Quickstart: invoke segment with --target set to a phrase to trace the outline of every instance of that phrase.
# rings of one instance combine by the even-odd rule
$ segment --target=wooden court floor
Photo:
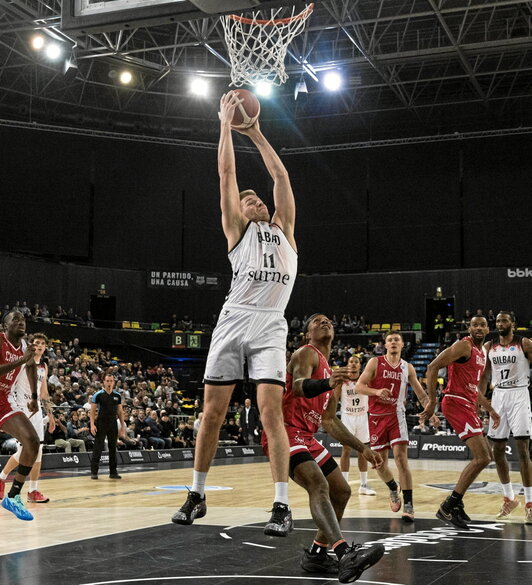
[[[297,529],[285,540],[262,535],[262,526],[268,519],[273,495],[268,463],[262,457],[217,463],[209,473],[207,497],[208,515],[190,527],[174,526],[169,519],[184,500],[191,477],[191,466],[178,463],[121,468],[122,480],[110,480],[102,468],[99,481],[90,480],[89,472],[47,472],[38,488],[52,500],[47,504],[32,504],[35,521],[23,522],[0,509],[0,585],[74,585],[120,583],[149,583],[153,585],[176,583],[290,583],[335,583],[334,579],[305,574],[299,567],[300,551],[312,541],[314,531],[305,491],[290,483],[290,498]],[[463,535],[446,527],[433,516],[438,505],[452,487],[465,463],[461,461],[412,460],[416,523],[407,526],[388,508],[387,487],[370,470],[370,485],[378,492],[375,497],[358,496],[358,472],[353,459],[350,477],[353,493],[342,524],[347,540],[356,542],[383,541],[388,553],[379,564],[363,574],[359,582],[404,585],[499,583],[518,585],[532,582],[532,525],[524,525],[522,507],[514,512],[512,520],[504,523],[494,520],[502,499],[494,469],[485,469],[465,499],[466,509],[476,525],[472,533]],[[513,471],[512,478],[518,493],[519,474]]]

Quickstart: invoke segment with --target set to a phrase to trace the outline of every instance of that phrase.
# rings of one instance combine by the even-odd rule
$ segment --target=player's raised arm
[[[295,214],[296,214],[294,197],[288,173],[280,158],[263,134],[262,134],[258,120],[248,129],[238,131],[243,134],[247,135],[253,142],[261,154],[264,163],[268,171],[274,182],[274,192],[273,190],[275,210],[272,219],[272,223],[279,225],[293,248],[296,249],[296,245],[294,237]]]
[[[465,339],[457,342],[442,352],[431,362],[427,368],[427,389],[429,397],[429,401],[425,406],[424,410],[420,415],[420,421],[424,421],[432,417],[434,413],[437,398],[436,394],[437,382],[437,375],[439,370],[444,367],[461,358],[469,359],[471,355],[471,346]]]
[[[224,233],[228,241],[228,249],[231,250],[240,238],[246,222],[241,211],[238,185],[236,178],[236,167],[231,125],[235,109],[241,101],[237,94],[233,92],[229,92],[221,97],[219,114],[220,123],[220,135],[218,149],[218,171],[220,179],[220,202],[222,214],[222,225]]]
[[[384,398],[392,395],[390,389],[384,388],[377,389],[369,386],[374,379],[377,371],[377,365],[378,361],[376,357],[372,357],[368,362],[363,372],[357,381],[355,387],[355,391],[360,394],[371,396],[379,396]]]

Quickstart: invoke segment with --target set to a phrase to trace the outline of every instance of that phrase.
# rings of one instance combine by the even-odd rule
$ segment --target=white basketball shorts
[[[523,387],[521,388],[508,389],[500,390],[495,388],[493,392],[491,404],[493,408],[499,415],[501,419],[499,427],[496,429],[492,429],[493,423],[491,417],[490,419],[488,434],[488,438],[503,440],[509,438],[511,431],[514,437],[530,437],[532,433],[530,396],[528,388]]]
[[[256,382],[271,383],[284,386],[286,373],[286,342],[288,327],[283,315],[279,310],[250,309],[232,305],[224,305],[217,324],[214,329],[205,369],[204,382],[213,385],[229,385],[244,379],[244,361],[247,360],[248,374],[250,379]]]
[[[40,445],[36,461],[40,462],[42,458],[42,450],[44,439],[44,423],[43,418],[42,411],[40,408],[37,412],[31,416],[30,411],[25,412],[30,419],[30,421],[34,427],[36,431],[39,438]],[[17,450],[14,456],[17,461],[19,461],[22,450],[22,446],[17,440]]]
[[[349,431],[352,434],[363,443],[369,444],[370,440],[369,431],[368,418],[367,414],[352,416],[354,415],[341,414],[341,420],[344,425]]]

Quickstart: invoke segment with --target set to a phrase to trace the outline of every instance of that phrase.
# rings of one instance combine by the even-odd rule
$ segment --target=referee
[[[105,439],[108,441],[110,477],[112,479],[122,479],[117,470],[117,457],[116,452],[118,435],[117,416],[120,421],[121,435],[125,435],[125,428],[124,415],[121,403],[122,399],[119,393],[114,391],[115,379],[112,374],[105,374],[103,382],[103,389],[94,394],[91,401],[90,420],[90,426],[91,432],[95,437],[94,446],[91,463],[91,479],[97,480],[99,464],[104,445]],[[96,418],[97,413],[97,427],[95,422]]]

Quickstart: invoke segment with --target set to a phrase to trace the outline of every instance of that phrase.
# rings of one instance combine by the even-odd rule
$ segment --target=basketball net
[[[280,18],[283,8],[272,9],[269,19],[260,19],[261,12],[253,12],[251,19],[232,14],[219,17],[222,23],[231,65],[231,84],[237,87],[244,85],[255,85],[261,81],[267,81],[275,85],[280,85],[286,82],[288,76],[285,71],[284,63],[288,46],[294,37],[301,33],[307,19],[313,11],[314,4],[309,4],[301,13],[295,14],[296,8],[292,7],[291,16]]]

